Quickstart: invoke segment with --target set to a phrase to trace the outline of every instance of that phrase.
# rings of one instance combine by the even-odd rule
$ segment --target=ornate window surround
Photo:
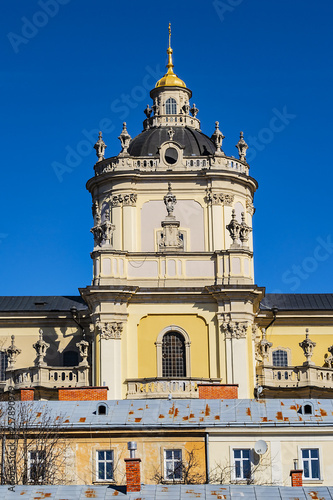
[[[162,330],[158,335],[157,339],[155,343],[156,347],[157,361],[157,377],[161,378],[163,374],[162,367],[162,342],[163,338],[166,333],[174,332],[178,332],[180,334],[184,337],[185,345],[185,353],[186,373],[186,377],[191,377],[191,369],[190,348],[191,342],[188,333],[182,328],[178,326],[174,325],[169,325]]]

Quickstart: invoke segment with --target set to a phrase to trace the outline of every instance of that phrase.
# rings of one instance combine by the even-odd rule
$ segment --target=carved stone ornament
[[[332,369],[333,367],[333,346],[332,344],[329,348],[328,346],[328,350],[330,354],[325,360],[326,366]]]
[[[168,186],[168,191],[166,195],[165,195],[163,199],[166,206],[167,212],[169,217],[174,215],[173,214],[174,208],[177,202],[176,197],[172,192],[171,188],[171,184],[169,181]]]
[[[239,237],[241,241],[244,246],[247,244],[249,237],[249,235],[252,230],[252,228],[247,225],[245,221],[245,215],[243,211],[241,214],[241,225]]]
[[[6,349],[4,351],[7,356],[8,362],[8,368],[13,368],[16,361],[16,357],[21,353],[21,349],[17,348],[15,345],[15,337],[13,334],[11,337],[11,342],[10,346]]]
[[[97,322],[96,325],[97,330],[100,334],[101,338],[106,340],[113,339],[121,339],[121,335],[123,330],[123,323],[121,322],[108,322],[104,323],[100,322]]]
[[[112,196],[110,201],[111,201],[112,208],[113,207],[118,207],[122,205],[131,206],[135,206],[136,204],[137,198],[137,194],[133,193],[126,193],[128,194],[120,195],[122,194]]]
[[[99,225],[101,222],[101,213],[99,205],[97,200],[96,199],[92,206],[92,213],[94,218],[95,224],[95,225]]]
[[[310,364],[314,365],[314,364],[311,360],[313,353],[314,348],[316,345],[316,343],[312,341],[309,337],[309,331],[310,330],[306,329],[306,337],[299,345],[302,349],[306,358],[306,362],[302,364],[306,365]]]
[[[153,111],[155,116],[159,114],[160,108],[159,103],[157,97],[155,97],[153,107],[152,105],[152,109]]]
[[[153,111],[149,106],[149,104],[148,104],[144,111],[144,112],[146,115],[148,119],[149,119]]]
[[[225,228],[229,231],[233,246],[236,246],[240,236],[241,224],[237,221],[236,216],[235,210],[233,208],[232,213],[232,217],[230,223]]]
[[[251,200],[247,199],[246,200],[246,210],[252,217],[255,212],[255,209],[253,204]]]
[[[264,364],[266,364],[268,360],[270,350],[273,344],[266,339],[266,329],[262,328],[262,338],[258,344],[258,350],[262,359]]]
[[[216,153],[219,154],[223,153],[223,151],[221,149],[223,140],[225,137],[219,128],[219,123],[217,120],[215,123],[215,130],[211,138],[215,145],[216,149]]]
[[[99,135],[99,137],[95,145],[94,146],[95,151],[96,149],[96,154],[98,158],[97,162],[99,162],[103,160],[106,147],[107,147],[102,138],[102,133],[100,130]]]
[[[192,108],[190,110],[191,115],[194,117],[196,117],[199,111],[199,110],[193,102]]]
[[[243,132],[240,132],[240,138],[238,142],[235,147],[238,149],[239,155],[239,159],[245,161],[246,161],[246,152],[248,148],[248,146],[244,139],[244,137]]]
[[[82,359],[79,364],[79,366],[88,366],[88,362],[87,360],[88,356],[89,342],[83,339],[80,342],[76,343],[77,348],[78,347],[80,355]]]
[[[93,234],[94,238],[94,246],[97,247],[104,245],[112,246],[112,237],[115,229],[115,225],[111,224],[110,220],[105,220],[104,222],[99,225],[94,226],[90,231]]]
[[[117,138],[120,140],[122,148],[120,155],[126,155],[129,153],[127,152],[131,139],[131,137],[128,132],[126,126],[126,122],[123,122],[123,129],[119,137]]]
[[[173,138],[175,132],[173,128],[171,127],[170,126],[167,132],[169,137],[170,142],[171,140],[172,142]]]
[[[190,107],[188,102],[187,102],[183,105],[182,109],[184,112],[184,114],[188,115],[189,113]]]
[[[258,325],[255,323],[253,323],[252,326],[252,341],[256,341],[259,331]]]
[[[206,191],[206,200],[208,204],[217,205],[222,204],[220,205],[230,206],[233,204],[234,200],[234,195],[221,193],[212,193],[212,189],[208,188]]]
[[[222,329],[224,333],[225,339],[237,339],[246,338],[247,329],[248,327],[248,323],[246,322],[237,322],[229,320],[222,323]]]
[[[41,328],[39,331],[39,337],[38,341],[34,344],[33,343],[33,347],[36,351],[37,357],[36,363],[35,361],[36,366],[46,366],[46,362],[44,360],[46,353],[47,349],[51,346],[43,340],[43,331]]]

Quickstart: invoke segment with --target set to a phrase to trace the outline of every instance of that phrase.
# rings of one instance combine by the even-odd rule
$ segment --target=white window
[[[250,455],[251,449],[233,449],[234,461],[234,479],[239,480],[247,480],[251,478],[251,464]]]
[[[168,450],[164,450],[164,457],[165,461],[164,468],[165,473],[164,475],[166,480],[182,480],[182,451],[178,449],[170,449]]]
[[[108,481],[113,480],[113,450],[96,450],[96,463],[97,467],[96,474],[98,481]]]
[[[43,483],[46,478],[46,453],[44,449],[40,451],[30,451],[28,454],[28,481],[34,484]]]
[[[170,98],[166,100],[166,114],[176,114],[177,112],[177,104],[175,99],[171,98]]]
[[[303,476],[305,479],[320,479],[320,475],[319,452],[319,448],[312,448],[310,449],[301,449],[302,456],[302,460]]]

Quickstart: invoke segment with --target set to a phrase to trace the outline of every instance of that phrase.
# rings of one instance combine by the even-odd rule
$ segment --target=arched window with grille
[[[0,381],[5,381],[6,379],[6,371],[8,364],[8,360],[7,355],[4,351],[0,351]]]
[[[278,367],[283,367],[288,366],[288,354],[286,350],[280,349],[278,349],[272,352],[272,362],[273,366]]]
[[[178,332],[174,332],[172,331],[167,333],[163,336],[162,345],[162,376],[165,377],[178,377],[176,378],[186,377],[186,364],[185,341],[183,336]]]
[[[172,98],[168,98],[166,101],[166,114],[176,114],[177,112],[177,105],[176,100]]]

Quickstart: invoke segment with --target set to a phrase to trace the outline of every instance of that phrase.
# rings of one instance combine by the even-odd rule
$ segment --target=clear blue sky
[[[76,294],[78,288],[90,284],[92,276],[91,198],[84,185],[92,175],[96,157],[87,137],[90,131],[99,129],[103,122],[108,156],[120,152],[119,134],[124,116],[132,138],[141,131],[145,108],[150,99],[144,85],[152,87],[166,64],[167,26],[172,21],[175,70],[193,92],[193,102],[197,104],[203,132],[211,136],[217,119],[226,138],[223,145],[226,154],[235,155],[240,129],[253,145],[250,153],[251,175],[259,181],[259,189],[255,196],[254,234],[256,283],[271,292],[332,292],[333,259],[332,198],[333,173],[332,164],[332,35],[333,3],[329,0],[222,0],[218,2],[199,0],[140,1],[76,0],[13,0],[3,3],[0,23],[1,55],[1,142],[2,176],[0,232],[1,295]],[[53,167],[55,162],[65,165],[68,151],[76,151],[76,157],[71,159],[71,171],[64,172],[60,183]],[[125,94],[133,96],[128,104],[120,106]]]

